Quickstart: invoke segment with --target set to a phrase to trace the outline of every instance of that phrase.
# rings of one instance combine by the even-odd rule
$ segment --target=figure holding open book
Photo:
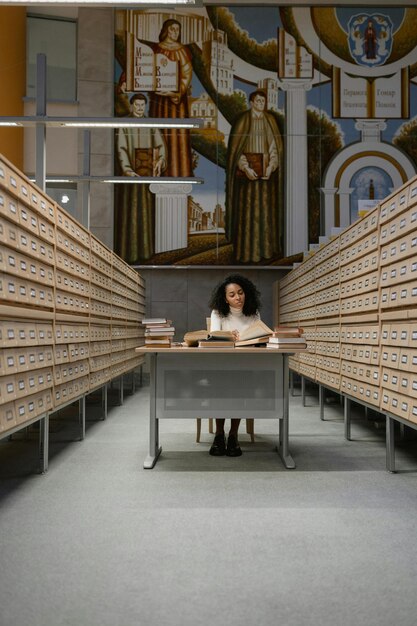
[[[150,117],[157,118],[189,118],[188,101],[188,91],[192,77],[192,70],[191,55],[188,49],[181,42],[181,25],[176,19],[168,19],[163,24],[159,37],[159,43],[152,45],[154,53],[178,64],[178,87],[176,91],[159,88],[156,83],[156,90],[149,92],[150,104]],[[188,129],[163,129],[163,134],[167,145],[169,157],[165,176],[182,177],[193,177],[190,135]]]
[[[282,199],[280,180],[280,164],[282,160],[282,138],[276,120],[273,114],[265,110],[266,102],[266,94],[261,90],[256,90],[249,95],[250,109],[239,116],[232,126],[228,146],[226,178],[226,236],[233,244],[235,260],[242,262],[257,262],[282,254]]]
[[[218,285],[213,292],[209,305],[212,310],[210,321],[210,332],[223,330],[232,331],[235,341],[239,340],[240,334],[255,322],[259,320],[260,296],[259,292],[255,286],[250,280],[243,276],[236,274],[229,276]],[[240,456],[242,452],[238,442],[238,430],[241,419],[231,419],[231,425],[226,447],[224,429],[225,419],[216,419],[216,434],[210,450],[210,456],[222,456],[226,454],[233,457]]]
[[[128,263],[149,259],[154,253],[154,209],[155,199],[147,184],[117,186],[115,206],[120,215],[116,222],[118,229],[116,233],[117,251]],[[167,165],[167,153],[165,141],[158,128],[121,128],[116,130],[116,147],[118,162],[122,175],[132,177],[136,176],[159,177],[164,173]],[[143,93],[136,93],[130,99],[131,117],[141,118],[145,117],[147,98]]]

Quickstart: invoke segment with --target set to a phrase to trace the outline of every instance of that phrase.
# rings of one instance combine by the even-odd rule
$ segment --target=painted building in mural
[[[204,92],[196,98],[190,97],[190,117],[195,118],[202,119],[204,124],[203,128],[216,128],[216,124],[217,112],[215,103],[211,99],[208,94]]]
[[[147,146],[150,163],[166,155],[166,162],[158,171],[161,176],[181,171],[205,181],[200,185],[171,185],[169,195],[164,185],[151,184],[134,199],[134,230],[126,224],[127,199],[115,197],[116,250],[136,250],[136,258],[126,258],[130,263],[151,264],[281,265],[301,253],[321,237],[357,220],[358,213],[379,201],[417,172],[417,9],[401,7],[267,7],[260,11],[253,7],[177,9],[174,15],[162,9],[116,11],[115,94],[115,115],[131,114],[126,104],[135,94],[143,93],[148,101],[145,115],[163,117],[197,117],[203,119],[203,128],[179,133],[163,132],[157,149]],[[164,244],[147,246],[146,251],[125,242],[144,227],[151,238]],[[126,76],[127,91],[122,95],[116,88]],[[187,163],[175,170],[179,160]],[[123,228],[117,226],[124,214]],[[181,143],[181,155],[175,152]],[[133,161],[141,155],[131,154]]]

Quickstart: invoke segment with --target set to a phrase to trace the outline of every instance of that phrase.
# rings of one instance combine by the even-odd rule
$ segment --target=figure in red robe
[[[178,62],[179,72],[179,88],[177,92],[158,90],[149,94],[150,105],[149,110],[149,116],[155,118],[189,118],[188,99],[188,91],[192,76],[192,65],[190,52],[181,42],[181,25],[176,19],[168,19],[163,24],[159,37],[159,43],[153,45],[154,52],[164,54],[169,60]],[[164,176],[181,177],[193,177],[190,133],[188,129],[163,129],[162,131],[167,147],[167,168]]]

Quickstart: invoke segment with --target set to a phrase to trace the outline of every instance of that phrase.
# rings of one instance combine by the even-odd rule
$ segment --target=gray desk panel
[[[238,418],[282,418],[284,409],[283,386],[283,368],[281,356],[276,354],[209,354],[189,354],[185,359],[182,355],[165,353],[158,355],[156,371],[156,418],[193,418],[197,417]]]

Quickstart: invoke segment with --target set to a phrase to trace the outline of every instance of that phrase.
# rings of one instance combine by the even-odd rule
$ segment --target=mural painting
[[[115,185],[115,250],[129,263],[139,265],[221,265],[276,266],[291,263],[311,244],[347,225],[417,172],[417,9],[398,7],[267,7],[260,11],[253,7],[178,9],[173,13],[162,9],[116,10],[115,39],[115,115],[166,119],[193,118],[204,120],[202,129],[119,129],[115,134],[115,174],[133,177],[153,177],[152,183]],[[170,177],[184,179],[180,184],[169,184]],[[190,184],[196,178],[204,180],[202,184]]]

